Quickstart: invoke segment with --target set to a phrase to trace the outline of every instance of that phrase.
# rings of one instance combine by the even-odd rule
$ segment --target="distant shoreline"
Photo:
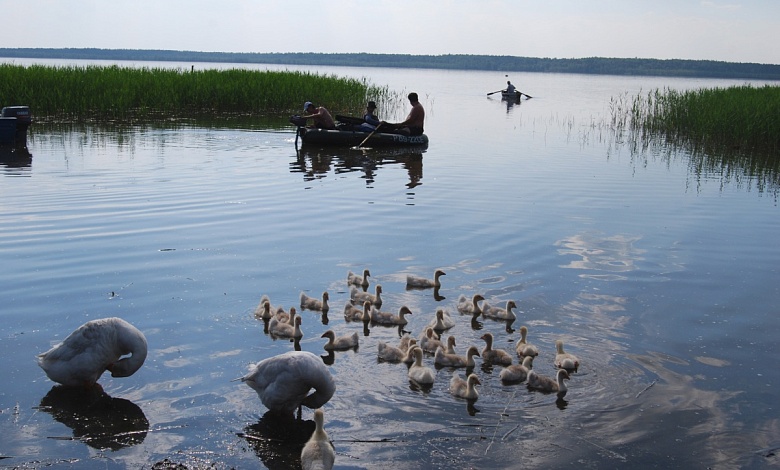
[[[635,76],[657,76],[703,78],[720,78],[766,80],[780,80],[780,65],[768,64],[726,62],[705,60],[617,58],[601,58],[563,59],[476,55],[422,55],[354,53],[334,54],[312,53],[247,53],[114,49],[82,48],[0,48],[0,60],[20,58],[37,59],[68,59],[181,62],[247,63],[293,65],[412,68],[514,72],[561,73]]]

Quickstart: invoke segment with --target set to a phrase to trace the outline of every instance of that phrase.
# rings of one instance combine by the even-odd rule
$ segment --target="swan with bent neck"
[[[305,351],[292,351],[265,359],[250,367],[249,372],[238,380],[242,381],[256,391],[264,406],[273,413],[291,415],[301,406],[316,409],[328,402],[335,392],[336,388],[335,382],[329,370],[320,357]],[[310,393],[313,388],[314,392]]]
[[[61,342],[46,352],[37,355],[37,363],[51,380],[66,386],[94,386],[105,370],[111,372],[112,377],[128,377],[134,374],[143,364],[147,356],[148,349],[145,335],[134,326],[121,318],[114,317],[87,321]]]

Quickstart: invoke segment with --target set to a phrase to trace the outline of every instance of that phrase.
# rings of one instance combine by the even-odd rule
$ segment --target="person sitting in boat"
[[[387,123],[383,120],[381,123],[384,131],[386,126],[395,133],[411,136],[418,136],[424,134],[424,126],[425,112],[423,106],[419,102],[417,93],[413,92],[408,95],[408,98],[412,107],[406,119],[400,123]]]
[[[507,87],[505,91],[505,93],[510,94],[515,93],[516,89],[516,88],[508,79],[507,83]]]
[[[326,108],[322,106],[316,108],[311,102],[307,101],[304,105],[304,109],[305,115],[301,116],[302,119],[313,119],[316,128],[335,130],[336,126],[334,119]]]
[[[377,107],[374,101],[369,101],[367,105],[365,115],[364,113],[363,118],[364,122],[359,126],[361,128],[358,130],[369,132],[374,131],[380,124],[380,120],[376,117],[375,112]]]

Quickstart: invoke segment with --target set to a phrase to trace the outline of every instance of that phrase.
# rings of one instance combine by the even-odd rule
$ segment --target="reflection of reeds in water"
[[[29,105],[36,119],[43,118],[65,120],[75,117],[91,119],[107,119],[150,118],[249,113],[270,115],[284,113],[300,113],[303,102],[308,100],[327,107],[332,112],[361,114],[368,100],[372,100],[390,109],[397,106],[398,96],[387,88],[373,85],[366,79],[347,78],[293,71],[277,71],[238,69],[219,70],[215,69],[200,70],[109,66],[61,66],[0,64],[0,94],[6,103]]]
[[[611,119],[606,126],[613,135],[614,141],[628,146],[633,156],[650,153],[670,159],[675,158],[681,151],[689,157],[689,169],[698,177],[718,175],[722,182],[753,185],[761,192],[780,193],[780,112],[780,87],[761,87],[742,86],[738,87],[694,90],[683,92],[667,89],[663,91],[657,90],[629,99],[625,94],[610,101]]]

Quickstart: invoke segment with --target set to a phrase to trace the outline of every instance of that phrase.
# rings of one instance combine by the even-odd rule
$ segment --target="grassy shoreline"
[[[612,99],[612,126],[617,129],[627,129],[648,136],[664,136],[668,142],[687,145],[699,150],[735,150],[747,152],[776,153],[780,147],[780,87],[767,85],[760,87],[746,85],[722,88],[691,90],[682,92],[670,89],[651,91],[645,95],[636,96],[631,103]]]
[[[385,104],[393,99],[387,87],[379,87],[362,80],[291,71],[256,71],[240,69],[216,70],[191,70],[156,68],[136,68],[115,66],[57,66],[0,64],[0,105],[29,105],[36,119],[52,120],[85,119],[118,119],[196,117],[206,115],[268,115],[301,114],[303,102],[308,101],[326,105],[333,114],[361,114],[368,99]]]

